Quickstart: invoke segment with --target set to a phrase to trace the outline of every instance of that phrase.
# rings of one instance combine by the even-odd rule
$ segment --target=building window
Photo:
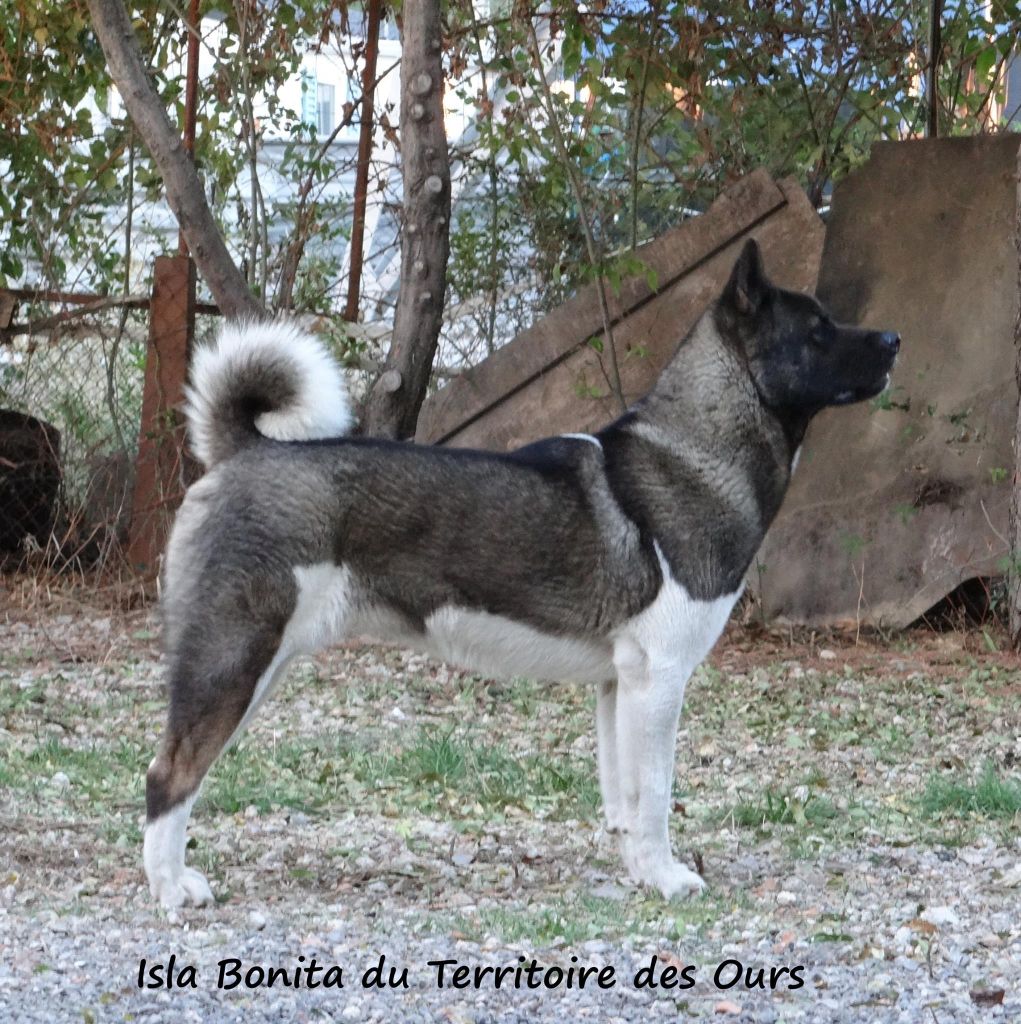
[[[301,86],[301,120],[304,125],[311,127],[317,127],[317,99],[316,78],[314,74],[307,69],[303,69],[300,76]]]
[[[318,117],[317,126],[319,134],[325,136],[331,135],[335,127],[335,85],[319,83],[317,89],[317,109]]]

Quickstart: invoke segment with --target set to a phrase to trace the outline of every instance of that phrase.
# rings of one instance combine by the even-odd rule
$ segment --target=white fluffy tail
[[[287,442],[342,436],[352,427],[353,417],[342,373],[322,343],[293,324],[283,321],[226,323],[214,344],[197,349],[193,357],[185,411],[192,451],[207,468],[233,456],[237,451],[263,437]]]

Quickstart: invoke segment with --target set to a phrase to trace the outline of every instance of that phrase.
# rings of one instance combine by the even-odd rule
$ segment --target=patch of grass
[[[452,807],[462,806],[497,813],[510,806],[560,819],[594,814],[600,801],[594,768],[584,759],[566,755],[532,754],[517,756],[502,746],[483,743],[470,733],[424,729],[408,744],[391,752],[353,744],[345,738],[330,742],[301,740],[276,745],[269,752],[262,743],[244,743],[225,754],[214,767],[203,795],[206,805],[233,814],[251,805],[264,812],[277,805],[312,813],[338,799],[338,789],[356,789],[358,801],[390,801],[428,813],[449,813]]]
[[[244,743],[228,750],[212,768],[202,798],[202,803],[219,811],[236,813],[254,805],[262,814],[275,807],[283,807],[310,813],[334,797],[334,790],[321,784],[329,773],[327,758],[336,753],[314,742],[298,740],[276,745],[268,751],[263,743]]]
[[[99,826],[99,832],[104,841],[112,845],[125,846],[134,849],[140,847],[142,840],[142,830],[137,823],[137,818],[123,814],[115,816],[103,816]],[[141,813],[142,807],[140,802],[138,809]]]
[[[932,778],[921,799],[921,810],[930,817],[979,815],[990,818],[1012,818],[1021,813],[1021,780],[1002,777],[994,763],[987,762],[978,778],[972,781],[957,776]]]
[[[764,825],[814,825],[836,818],[839,813],[830,800],[810,794],[801,800],[792,793],[784,793],[769,787],[763,794],[761,799],[736,805],[726,816],[726,820],[733,820],[736,825],[745,828],[760,828]]]
[[[23,687],[16,685],[10,680],[0,682],[0,715],[5,715],[23,712],[33,705],[40,705],[45,702],[46,682],[40,679],[32,680],[30,685]]]
[[[912,739],[906,730],[900,726],[892,723],[878,725],[874,733],[874,744],[877,755],[885,764],[896,764],[902,762],[912,749]]]
[[[733,909],[733,902],[710,894],[669,904],[655,895],[635,891],[620,900],[580,893],[542,905],[483,907],[474,912],[436,921],[438,927],[480,942],[492,935],[503,943],[524,943],[539,949],[561,939],[569,947],[591,939],[611,940],[623,936],[655,936],[667,941],[677,941],[713,923],[725,912]]]
[[[494,695],[499,699],[507,702],[520,715],[528,719],[535,718],[541,705],[544,694],[542,684],[525,678],[515,677],[507,683],[497,687]]]
[[[24,791],[36,791],[47,784],[56,772],[63,772],[69,779],[68,799],[74,800],[84,793],[92,803],[107,806],[124,806],[134,800],[140,799],[146,762],[146,753],[138,743],[123,739],[111,744],[94,744],[87,746],[73,746],[58,738],[50,737],[31,750],[14,749],[9,751],[0,773],[4,786]]]
[[[476,761],[493,751],[472,751],[463,741],[454,739],[452,730],[438,736],[423,732],[416,744],[403,750],[393,761],[395,773],[403,776],[410,781],[424,783],[435,782],[444,785],[455,785],[463,780],[469,769],[470,761]]]
[[[551,817],[587,816],[595,812],[600,801],[594,769],[587,760],[567,755],[536,754],[516,755],[502,746],[481,743],[472,735],[457,734],[452,730],[439,735],[423,729],[413,743],[391,756],[357,759],[349,766],[357,778],[366,785],[384,783],[392,787],[413,790],[412,802],[432,809],[441,798],[459,797],[467,803],[477,804],[487,811],[500,811],[509,806],[534,811],[541,808]]]

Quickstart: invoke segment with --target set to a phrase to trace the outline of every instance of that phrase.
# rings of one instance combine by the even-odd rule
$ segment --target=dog
[[[284,322],[225,326],[216,344],[195,353],[185,409],[191,447],[208,471],[188,490],[168,541],[163,578],[164,637],[170,696],[166,733],[147,774],[144,865],[152,893],[167,908],[213,901],[204,875],[185,865],[186,825],[201,782],[220,752],[249,722],[293,657],[362,635],[424,650],[446,661],[486,674],[593,683],[597,693],[597,758],[606,829],[616,835],[629,877],[669,898],[703,889],[702,878],[672,856],[668,826],[677,727],[687,680],[721,634],[762,538],[781,505],[806,428],[817,411],[873,397],[886,388],[901,340],[896,334],[837,324],[814,297],[780,289],[767,280],[757,244],[749,240],[719,298],[697,321],[648,395],[599,433],[555,436],[507,453],[438,448],[345,435],[353,423],[340,372],[320,344]]]

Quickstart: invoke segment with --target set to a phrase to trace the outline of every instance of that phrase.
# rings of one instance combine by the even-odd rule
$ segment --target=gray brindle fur
[[[191,443],[209,471],[186,495],[168,547],[163,588],[171,707],[163,743],[148,772],[144,862],[152,891],[166,906],[209,903],[213,896],[203,876],[184,864],[186,820],[205,772],[271,691],[289,659],[358,635],[417,647],[483,673],[590,682],[597,686],[598,764],[605,814],[632,879],[671,896],[702,888],[702,879],[670,854],[668,819],[676,730],[687,678],[717,640],[741,588],[744,575],[783,498],[806,426],[819,409],[872,397],[886,386],[899,344],[897,335],[837,325],[814,298],[778,289],[766,279],[755,242],[748,242],[722,295],[686,337],[650,394],[599,434],[553,437],[506,454],[430,447],[341,436],[349,422],[340,376],[320,346],[286,324],[227,326],[216,346],[196,354],[188,413]]]

